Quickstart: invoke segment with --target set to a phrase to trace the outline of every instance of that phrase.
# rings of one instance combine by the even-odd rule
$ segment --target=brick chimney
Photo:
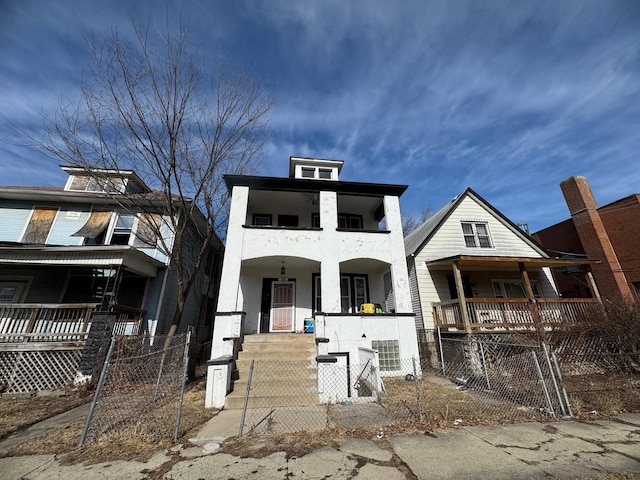
[[[620,265],[598,211],[598,207],[586,177],[580,176],[573,176],[561,182],[560,186],[564,196],[577,232],[587,257],[601,260],[601,264],[592,266],[592,273],[602,297],[614,301],[626,298],[633,298],[632,292]]]

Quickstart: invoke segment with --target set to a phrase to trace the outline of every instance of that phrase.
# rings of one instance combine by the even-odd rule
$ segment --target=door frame
[[[295,280],[291,280],[281,281],[276,280],[271,283],[270,317],[269,320],[269,333],[290,332],[295,332],[296,308],[296,289]],[[274,291],[277,285],[284,285],[282,284],[291,285],[292,291],[291,314],[291,330],[273,330],[274,312]]]

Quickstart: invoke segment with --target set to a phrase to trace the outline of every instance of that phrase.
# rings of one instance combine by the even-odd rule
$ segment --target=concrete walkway
[[[62,466],[52,455],[0,458],[0,476],[4,479],[67,479],[71,478],[132,479],[162,478],[187,480],[208,479],[273,479],[286,480],[292,478],[317,479],[488,479],[599,478],[608,473],[635,474],[640,478],[640,414],[628,414],[605,420],[581,421],[572,420],[544,424],[534,423],[489,427],[460,427],[441,434],[409,435],[368,439],[347,438],[336,448],[322,448],[300,458],[287,458],[283,451],[264,458],[241,458],[217,452],[220,443],[226,438],[238,434],[240,410],[223,410],[210,420],[190,442],[195,446],[185,447],[177,446],[168,451],[158,451],[148,462],[120,461],[91,465]],[[5,441],[0,443],[0,449],[5,448]],[[81,410],[72,415],[82,415]]]

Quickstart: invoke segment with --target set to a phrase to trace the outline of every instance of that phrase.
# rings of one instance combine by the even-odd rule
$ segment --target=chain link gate
[[[81,438],[79,446],[83,446],[87,440],[94,440],[107,435],[125,435],[128,430],[135,430],[152,440],[172,437],[174,442],[178,439],[183,396],[187,375],[190,333],[171,336],[120,336],[112,339]]]
[[[439,337],[442,374],[463,389],[467,390],[476,397],[487,402],[487,409],[491,408],[492,402],[506,402],[500,408],[511,407],[517,409],[537,410],[544,416],[551,418],[572,416],[571,408],[557,359],[544,342],[539,345],[523,344],[469,337],[463,339],[445,338]]]

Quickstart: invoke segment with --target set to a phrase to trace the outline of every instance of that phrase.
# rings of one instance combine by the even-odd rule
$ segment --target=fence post
[[[177,442],[179,433],[179,428],[181,417],[185,387],[187,376],[189,357],[189,351],[191,335],[191,330],[189,330],[186,335],[185,345],[183,359],[183,372],[181,384],[181,388],[179,398],[178,409],[175,429],[174,434],[174,443]]]
[[[79,444],[79,448],[83,446],[85,441],[92,418],[94,414],[98,399],[105,381],[107,372],[110,366],[111,359],[116,341],[114,337],[112,337],[110,345],[96,390],[90,408],[81,437]]]
[[[417,404],[419,413],[419,418],[421,422],[423,419],[423,415],[421,397],[419,386],[419,382],[418,378],[416,365],[416,361],[415,357],[412,357],[413,368],[413,372],[415,385]]]
[[[243,408],[241,416],[239,431],[239,437],[242,436],[248,401],[251,388],[252,377],[254,369],[254,365],[255,359],[251,359],[250,368],[248,377],[248,381],[245,396]]]
[[[552,358],[556,370],[557,376],[561,386],[563,395],[565,400],[569,416],[573,418],[573,416],[568,396],[564,383],[562,375],[557,358],[555,352],[551,352]]]
[[[536,355],[536,352],[532,350],[531,352],[533,359],[541,384],[551,415],[555,418],[556,417],[548,390]]]
[[[556,380],[551,362],[549,357],[549,353],[546,346],[545,342],[542,342],[541,344],[543,352],[544,352],[545,358],[550,375],[552,380],[552,384],[556,393],[562,413],[563,417],[567,415],[564,405]]]
[[[441,367],[443,376],[446,376],[446,370],[445,365],[444,354],[442,346],[442,341],[440,329],[437,330],[437,331],[440,350],[441,363]]]
[[[487,385],[488,390],[491,390],[491,386],[489,378],[488,372],[483,345],[483,342],[480,341],[479,344],[480,344],[481,356],[486,379]]]

